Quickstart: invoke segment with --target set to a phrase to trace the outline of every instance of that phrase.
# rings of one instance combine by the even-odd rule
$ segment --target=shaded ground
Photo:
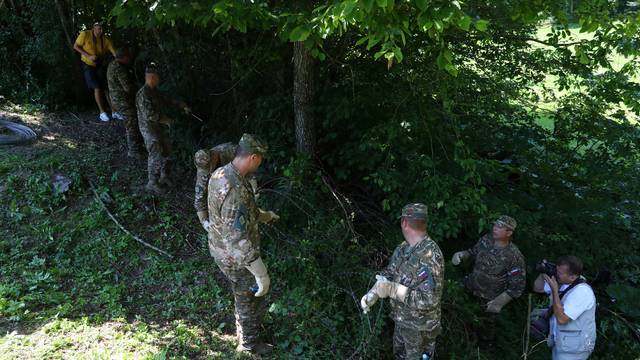
[[[94,113],[24,114],[17,108],[5,108],[0,117],[26,124],[38,133],[38,141],[29,145],[0,147],[0,203],[4,203],[0,214],[0,359],[83,358],[159,359],[164,358],[236,358],[232,300],[225,289],[228,285],[205,252],[206,237],[192,209],[192,169],[180,169],[177,174],[177,186],[168,196],[158,199],[142,191],[146,178],[146,162],[126,158],[123,124],[116,122],[106,124],[96,121]],[[169,259],[141,245],[123,232],[109,219],[89,188],[94,183],[110,210],[126,228],[147,241],[176,256]],[[52,189],[51,177],[57,173],[72,180],[69,191],[58,195]]]

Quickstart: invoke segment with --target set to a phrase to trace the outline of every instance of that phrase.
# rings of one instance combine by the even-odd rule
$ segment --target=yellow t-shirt
[[[108,36],[104,35],[100,38],[95,38],[95,42],[94,42],[92,30],[81,31],[75,42],[78,45],[86,52],[91,55],[95,55],[100,56],[106,54],[108,51],[115,55],[115,51],[111,40]],[[80,59],[86,64],[92,66],[96,66],[96,63],[88,58],[83,54]]]

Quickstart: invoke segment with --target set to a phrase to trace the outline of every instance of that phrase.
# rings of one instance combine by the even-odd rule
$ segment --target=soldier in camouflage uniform
[[[121,48],[116,51],[116,58],[109,65],[107,71],[107,80],[114,112],[113,114],[114,118],[121,117],[124,121],[126,132],[126,136],[128,147],[128,156],[140,159],[144,158],[144,152],[143,141],[138,124],[135,101],[136,95],[136,88],[128,65],[131,57],[127,48]]]
[[[405,206],[402,211],[401,227],[405,241],[395,249],[388,266],[376,277],[377,282],[361,300],[361,306],[366,313],[378,298],[391,297],[392,317],[395,323],[393,342],[395,359],[432,359],[434,355],[436,338],[441,333],[441,300],[444,278],[444,260],[440,247],[427,235],[427,209],[424,204],[414,203]]]
[[[207,188],[210,176],[218,167],[223,166],[229,163],[234,159],[238,146],[230,142],[215,146],[208,150],[202,149],[195,153],[194,160],[197,169],[195,189],[194,204],[199,220],[206,230],[209,216],[208,211],[207,197],[208,193]],[[260,212],[259,221],[264,223],[280,219],[273,211],[266,211],[259,209]],[[253,173],[247,176],[247,177],[256,198],[258,197],[258,188],[257,181]]]
[[[258,169],[267,150],[266,146],[249,134],[244,134],[239,143],[233,161],[213,172],[208,182],[208,209],[209,223],[204,225],[208,232],[209,250],[217,265],[230,281],[235,301],[236,326],[238,339],[238,351],[255,353],[263,355],[270,353],[272,347],[259,339],[259,331],[266,306],[264,295],[269,291],[270,279],[262,259],[258,226],[260,212],[256,204],[253,191],[246,177]],[[255,293],[252,288],[257,282],[257,289]]]
[[[169,126],[173,121],[162,112],[166,107],[171,106],[182,108],[186,113],[190,113],[190,109],[183,101],[177,101],[166,96],[161,93],[158,88],[160,81],[158,69],[154,64],[150,64],[145,71],[145,85],[136,93],[136,103],[139,129],[142,134],[148,154],[148,182],[146,186],[146,190],[159,194],[166,192],[165,186],[173,186],[169,176],[169,167],[168,160],[171,150],[171,143],[166,133],[165,126]]]
[[[479,301],[486,311],[482,319],[482,326],[478,334],[482,346],[486,346],[491,349],[495,340],[495,332],[497,317],[503,307],[513,299],[521,296],[525,288],[525,261],[523,255],[512,241],[512,236],[517,224],[513,218],[503,215],[494,222],[491,234],[486,234],[470,249],[453,254],[452,263],[457,266],[463,260],[471,257],[475,259],[474,267],[472,273],[465,277],[464,282],[465,286]]]

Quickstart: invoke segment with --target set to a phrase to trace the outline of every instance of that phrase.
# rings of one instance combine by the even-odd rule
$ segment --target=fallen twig
[[[113,222],[124,232],[143,245],[156,251],[172,259],[174,257],[167,252],[157,247],[146,242],[137,236],[132,233],[128,230],[122,225],[120,223],[108,209],[100,197],[93,184],[89,179],[90,186],[95,197],[101,205]]]

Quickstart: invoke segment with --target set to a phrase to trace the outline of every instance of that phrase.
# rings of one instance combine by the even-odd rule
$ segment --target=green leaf
[[[368,40],[368,36],[366,36],[362,38],[357,41],[355,45],[358,46],[362,45],[363,44]]]
[[[403,58],[403,54],[400,48],[399,47],[395,47],[394,49],[394,53],[395,57],[396,58],[398,62],[402,62]]]
[[[295,42],[300,41],[304,41],[309,37],[310,33],[309,29],[302,25],[293,29],[289,35],[289,40]]]
[[[466,31],[469,31],[470,26],[471,22],[471,18],[470,17],[465,15],[459,19],[457,23],[458,27]]]
[[[477,30],[483,32],[487,30],[487,27],[489,22],[486,20],[479,20],[475,22],[475,26]]]
[[[581,53],[579,57],[579,59],[580,63],[585,64],[585,65],[590,63],[590,59],[588,57],[585,53]]]
[[[452,64],[446,64],[445,66],[445,70],[450,74],[456,78],[459,72],[457,68]]]
[[[415,3],[419,10],[424,11],[428,8],[427,7],[429,1],[427,0],[416,0]]]
[[[387,0],[376,0],[377,5],[382,8],[386,8],[387,4]]]
[[[443,51],[443,55],[448,62],[451,62],[453,58],[453,54],[452,53],[449,49],[445,48]]]
[[[443,28],[443,24],[440,20],[436,20],[434,21],[435,27],[435,28],[438,32],[442,32]]]

